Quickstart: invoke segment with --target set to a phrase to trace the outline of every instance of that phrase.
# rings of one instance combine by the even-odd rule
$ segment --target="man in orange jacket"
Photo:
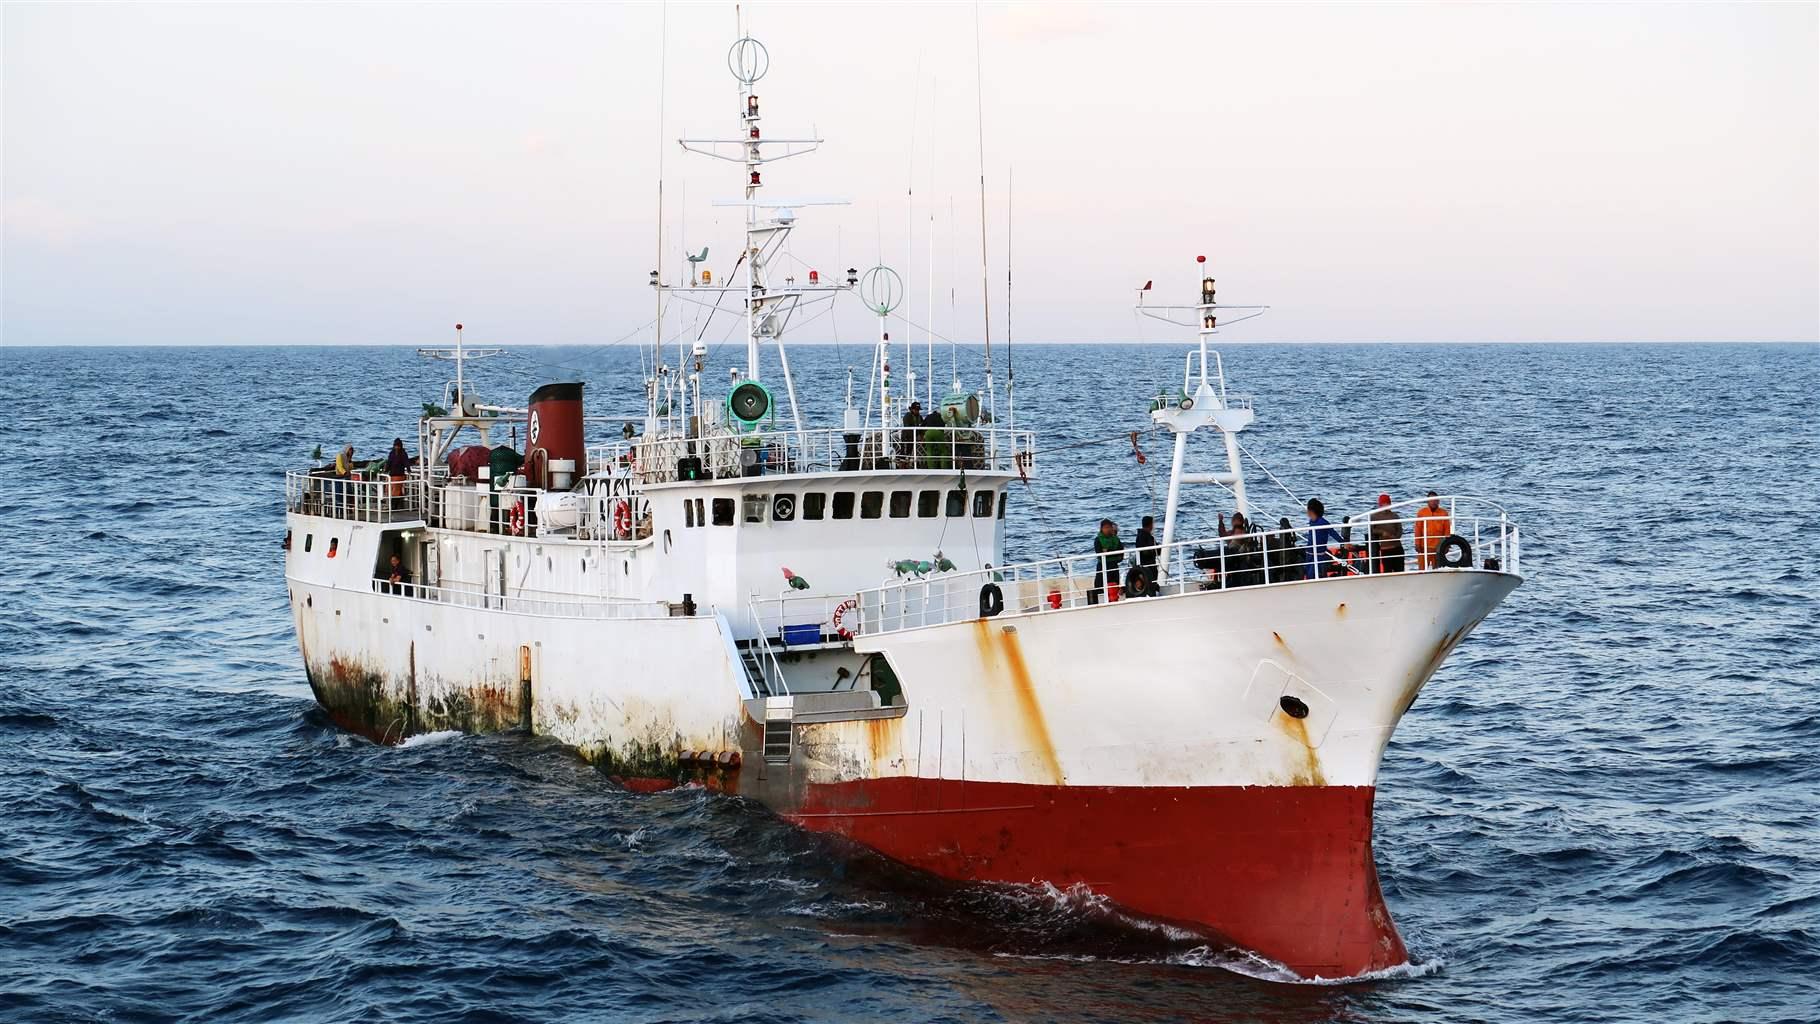
[[[1436,566],[1436,552],[1442,540],[1451,533],[1451,518],[1447,510],[1442,508],[1436,492],[1431,490],[1428,494],[1428,501],[1418,510],[1415,530],[1420,568],[1426,570]]]

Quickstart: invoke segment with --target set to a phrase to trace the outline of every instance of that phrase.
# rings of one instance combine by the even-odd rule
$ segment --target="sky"
[[[849,199],[849,205],[801,209],[792,257],[827,272],[885,262],[906,277],[905,320],[969,342],[982,337],[981,171],[994,341],[1171,340],[1188,333],[1133,316],[1134,288],[1153,278],[1152,302],[1193,302],[1204,253],[1226,302],[1269,304],[1269,314],[1228,330],[1234,341],[1814,341],[1820,338],[1820,4],[745,5],[746,24],[773,58],[759,89],[767,135],[820,135],[822,150],[766,168],[768,194]],[[709,204],[739,195],[740,167],[681,152],[678,136],[728,137],[737,127],[737,88],[725,60],[737,27],[733,5],[6,4],[0,11],[0,344],[444,344],[459,320],[474,344],[603,344],[649,332],[661,175],[666,278],[687,244],[724,276],[738,247],[738,212]],[[876,329],[857,301],[799,331],[795,342],[861,338]]]

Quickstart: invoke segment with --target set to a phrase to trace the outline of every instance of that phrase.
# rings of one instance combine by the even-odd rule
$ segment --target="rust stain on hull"
[[[976,644],[988,675],[1002,675],[1007,681],[1016,701],[1018,717],[1023,722],[1028,739],[1052,782],[1060,786],[1065,782],[1016,634],[1002,629],[995,630],[986,619],[975,621]]]
[[[1273,717],[1283,732],[1301,747],[1302,764],[1291,772],[1288,784],[1296,786],[1326,786],[1324,775],[1314,748],[1310,742],[1305,721],[1278,711]]]

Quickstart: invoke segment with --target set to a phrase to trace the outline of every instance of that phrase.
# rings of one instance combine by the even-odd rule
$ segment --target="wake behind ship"
[[[417,423],[417,453],[364,473],[350,460],[287,477],[286,582],[306,672],[315,697],[339,725],[385,743],[433,730],[525,730],[560,740],[637,789],[695,781],[758,801],[804,827],[844,835],[903,863],[954,879],[1088,888],[1129,909],[1255,952],[1304,977],[1351,977],[1408,960],[1380,892],[1371,844],[1376,771],[1394,727],[1450,651],[1519,583],[1519,530],[1494,503],[1460,496],[1378,507],[1358,544],[1325,527],[1176,539],[1183,486],[1220,486],[1252,518],[1236,437],[1255,419],[1251,398],[1230,393],[1212,337],[1234,321],[1203,261],[1193,269],[1199,302],[1145,311],[1199,331],[1178,378],[1132,392],[1174,444],[1161,536],[1141,551],[1106,550],[1005,565],[1011,486],[1038,473],[1039,445],[987,372],[979,390],[896,373],[886,325],[903,287],[887,267],[824,275],[799,265],[783,246],[805,201],[764,198],[766,165],[813,149],[820,140],[764,136],[755,84],[769,65],[762,45],[742,37],[728,55],[741,89],[734,137],[681,140],[684,147],[740,166],[746,238],[727,281],[691,257],[682,280],[652,276],[662,310],[678,303],[744,317],[747,357],[716,397],[701,343],[685,342],[647,378],[643,428],[590,447],[589,422],[619,433],[624,420],[587,417],[580,383],[543,384],[522,408],[484,404],[467,383],[458,330],[455,381]],[[840,425],[810,428],[800,413],[783,337],[793,317],[818,304],[858,296],[878,318],[879,337],[862,397],[849,380]],[[1211,431],[1224,441],[1220,470],[1190,468],[1191,436]]]

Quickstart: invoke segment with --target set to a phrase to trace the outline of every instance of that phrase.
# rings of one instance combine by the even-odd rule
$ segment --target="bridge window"
[[[697,525],[696,520],[695,509],[693,500],[685,499],[683,503],[685,510],[685,527],[692,528]]]
[[[805,520],[822,520],[825,516],[827,494],[820,492],[810,492],[803,495],[802,515]]]
[[[912,499],[912,491],[892,491],[890,498],[890,518],[906,518],[910,516]]]
[[[917,512],[918,517],[925,518],[935,517],[939,514],[941,494],[938,490],[923,490],[918,493]]]
[[[303,551],[307,553],[311,551],[313,539],[313,534],[306,533],[306,535],[303,546]]]
[[[743,519],[745,523],[752,524],[765,522],[768,502],[767,496],[762,494],[745,494],[743,498]]]
[[[973,508],[973,516],[983,518],[989,518],[993,515],[994,496],[995,492],[990,490],[979,490],[974,493]]]
[[[837,492],[833,494],[832,511],[832,518],[839,520],[852,519],[854,514],[854,492]]]
[[[884,491],[867,491],[862,493],[861,502],[861,519],[876,519],[881,517],[884,499]]]
[[[961,517],[965,515],[966,508],[965,499],[965,492],[961,490],[948,490],[946,501],[946,517]]]
[[[999,496],[997,517],[1001,520],[1005,520],[1009,496],[1009,492],[1005,492]]]
[[[712,505],[713,526],[732,526],[734,522],[734,501],[730,498],[713,498]]]

